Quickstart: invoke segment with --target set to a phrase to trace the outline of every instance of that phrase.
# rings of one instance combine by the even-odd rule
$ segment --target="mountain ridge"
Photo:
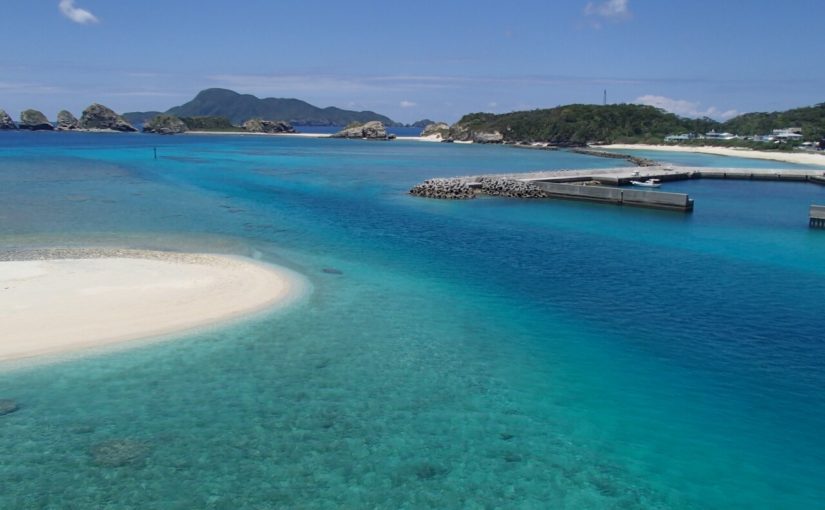
[[[249,94],[242,94],[228,89],[218,88],[203,89],[191,100],[181,105],[170,108],[164,113],[181,117],[220,116],[228,118],[233,124],[240,124],[249,119],[256,118],[286,121],[296,125],[344,126],[354,122],[362,123],[374,120],[380,121],[389,126],[401,125],[388,117],[372,111],[353,111],[332,106],[321,108],[299,99],[291,98],[262,98]],[[127,118],[138,118],[145,116],[145,112],[128,112]]]

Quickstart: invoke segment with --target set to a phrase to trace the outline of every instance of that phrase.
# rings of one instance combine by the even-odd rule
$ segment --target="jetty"
[[[809,222],[809,226],[812,228],[825,228],[825,205],[810,205]]]
[[[602,168],[598,169],[567,169],[531,172],[509,173],[430,179],[410,190],[411,194],[424,197],[448,199],[466,199],[481,194],[519,198],[557,198],[689,212],[693,210],[694,202],[687,194],[626,188],[633,181],[656,179],[662,182],[696,179],[716,179],[803,182],[825,185],[825,170],[788,169],[718,168],[659,165],[655,166]],[[825,222],[825,211],[821,219]]]

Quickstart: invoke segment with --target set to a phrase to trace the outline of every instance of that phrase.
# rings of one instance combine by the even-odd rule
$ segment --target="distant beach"
[[[327,138],[332,135],[325,133],[269,133],[257,132],[235,131],[187,131],[180,134],[191,135],[229,135],[252,136],[281,136],[294,137],[317,138]]]
[[[64,353],[141,338],[158,336],[213,324],[288,303],[301,293],[302,283],[297,276],[287,270],[240,257],[133,250],[71,250],[67,252],[30,252],[11,260],[0,260],[0,361]]]
[[[618,144],[597,146],[601,149],[634,150],[649,150],[675,152],[684,152],[699,153],[742,158],[778,161],[796,164],[825,166],[825,154],[789,152],[772,152],[709,146],[695,147],[691,146],[671,145]]]

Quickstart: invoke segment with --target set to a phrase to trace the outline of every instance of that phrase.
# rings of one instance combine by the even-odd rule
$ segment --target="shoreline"
[[[238,256],[134,250],[72,249],[68,250],[39,250],[8,255],[0,260],[0,362],[6,362],[79,353],[139,340],[148,340],[224,324],[289,305],[305,294],[308,285],[301,276],[287,269]]]
[[[269,133],[259,132],[237,131],[201,131],[193,130],[180,133],[179,134],[185,135],[228,135],[251,136],[276,136],[293,137],[316,138],[330,138],[331,134],[321,133]]]
[[[631,144],[611,144],[607,145],[591,146],[596,149],[637,150],[643,150],[671,152],[698,153],[741,158],[777,161],[803,165],[825,166],[825,154],[803,153],[789,153],[758,151],[747,149],[736,149],[723,147],[705,146],[700,147],[686,146]]]

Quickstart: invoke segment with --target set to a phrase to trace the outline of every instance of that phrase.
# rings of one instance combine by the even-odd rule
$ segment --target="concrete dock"
[[[471,198],[474,193],[483,193],[483,181],[493,179],[527,184],[537,191],[531,193],[549,197],[689,212],[693,210],[694,202],[687,194],[637,188],[621,188],[637,180],[657,179],[663,183],[681,180],[700,179],[717,179],[804,182],[825,185],[825,170],[785,169],[720,168],[661,165],[644,167],[622,167],[591,169],[559,170],[466,176],[446,179],[436,179],[439,183],[428,182],[436,187],[450,186],[461,191],[459,195],[441,196],[436,198]],[[823,217],[813,215],[813,207],[825,207],[812,205],[811,226],[825,226],[825,212],[816,212]],[[519,197],[518,192],[507,196]]]
[[[825,206],[821,205],[810,205],[809,222],[809,226],[813,228],[825,228]]]
[[[507,178],[525,181],[541,181],[563,183],[571,183],[597,181],[603,185],[620,186],[629,185],[632,180],[658,179],[663,182],[704,178],[711,179],[786,181],[808,182],[825,185],[825,170],[791,169],[715,168],[662,165],[646,167],[624,167],[578,170],[555,170],[523,173],[495,174],[494,177]],[[469,180],[474,177],[464,177]]]

